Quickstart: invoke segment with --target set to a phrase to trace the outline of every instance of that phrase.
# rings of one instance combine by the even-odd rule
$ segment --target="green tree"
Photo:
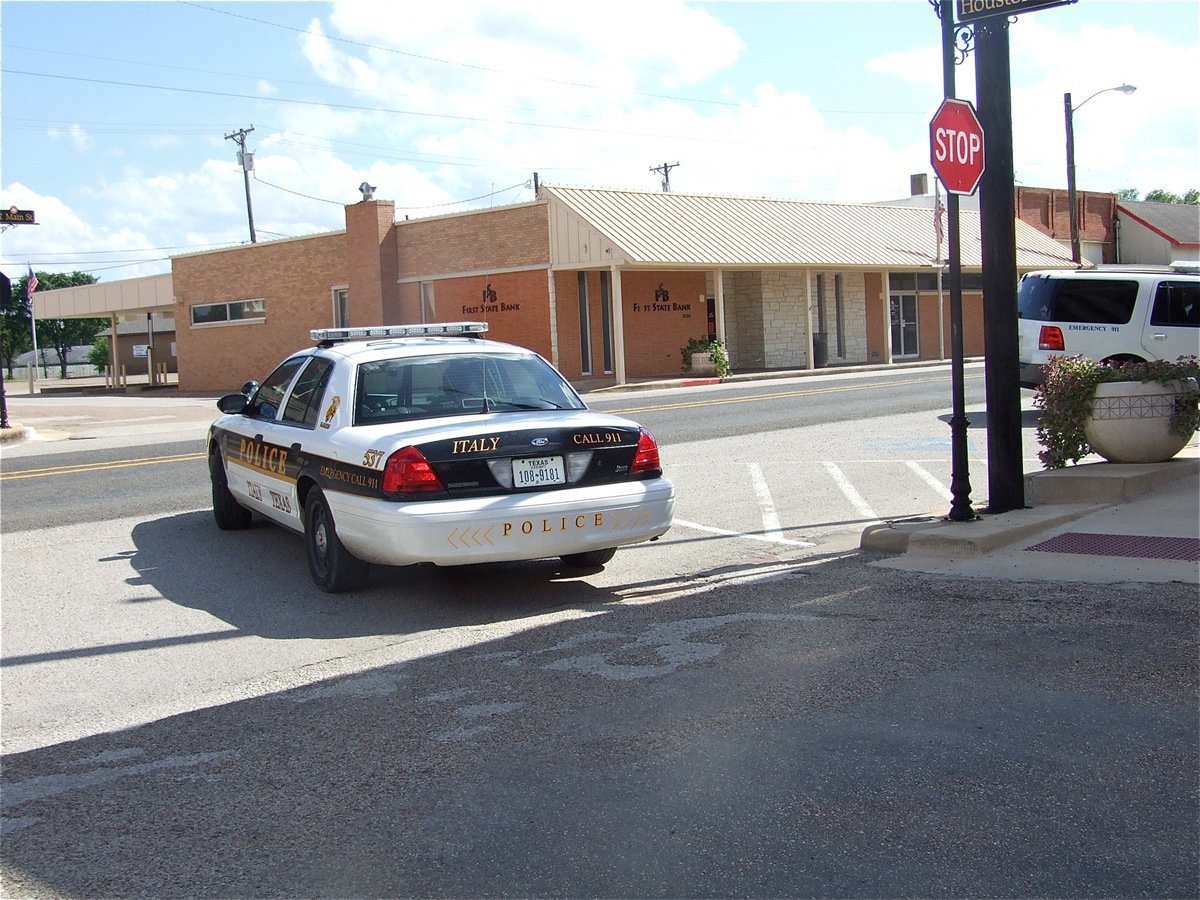
[[[1191,189],[1181,196],[1159,188],[1148,192],[1145,198],[1146,201],[1166,203],[1195,205],[1200,202],[1200,193],[1195,189]]]
[[[88,354],[88,361],[90,365],[103,372],[110,367],[109,348],[108,336],[102,335],[96,338]]]
[[[57,353],[61,376],[65,379],[67,372],[67,353],[71,347],[92,344],[97,334],[108,327],[108,321],[99,317],[90,319],[37,320],[37,336],[39,349],[53,349]],[[32,348],[32,338],[30,326],[30,309],[26,302],[26,289],[29,279],[28,273],[14,284],[11,300],[1,312],[0,325],[3,329],[3,341],[4,363],[11,379],[14,358]],[[76,271],[71,273],[36,273],[38,291],[97,283],[97,279],[89,274]]]
[[[1187,191],[1181,196],[1161,188],[1157,188],[1147,193],[1144,199],[1149,202],[1154,202],[1193,205],[1200,205],[1200,191],[1194,188]],[[1138,201],[1139,193],[1137,189],[1127,188],[1119,191],[1115,194],[1119,200],[1130,201]]]

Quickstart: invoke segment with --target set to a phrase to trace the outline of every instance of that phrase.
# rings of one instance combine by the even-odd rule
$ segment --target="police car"
[[[311,578],[323,590],[340,593],[363,585],[371,563],[394,566],[427,563],[443,566],[558,557],[569,567],[597,568],[610,560],[618,546],[659,538],[671,525],[675,499],[673,484],[663,476],[657,444],[649,432],[629,420],[589,410],[567,381],[543,358],[527,349],[483,339],[487,323],[458,323],[312,330],[315,346],[290,355],[261,384],[250,382],[217,402],[223,414],[209,429],[208,454],[215,521],[222,530],[247,528],[255,513],[304,535]]]

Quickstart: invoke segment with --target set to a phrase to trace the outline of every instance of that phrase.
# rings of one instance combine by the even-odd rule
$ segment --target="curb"
[[[1200,472],[1200,456],[1189,455],[1186,448],[1182,454],[1164,463],[1148,464],[1093,463],[1056,470],[1033,473],[1025,476],[1025,491],[1027,502],[1034,506],[1091,502],[1112,505],[1128,502],[1148,493],[1153,493],[1177,479]]]
[[[1014,542],[1104,509],[1106,504],[1080,503],[1049,506],[1041,509],[1025,509],[994,515],[983,514],[973,521],[961,522],[925,519],[876,524],[865,529],[860,540],[861,549],[874,552],[956,558],[981,556]]]

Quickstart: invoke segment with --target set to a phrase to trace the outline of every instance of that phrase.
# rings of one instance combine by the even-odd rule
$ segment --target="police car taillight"
[[[1042,325],[1040,329],[1038,346],[1039,350],[1048,351],[1065,351],[1065,346],[1062,332],[1059,327]]]
[[[630,475],[642,474],[647,475],[656,475],[661,474],[661,465],[658,447],[654,438],[644,427],[641,431],[634,459],[629,471]]]
[[[384,467],[382,489],[386,493],[411,493],[444,491],[444,485],[421,452],[415,447],[409,446],[395,452],[388,459]]]

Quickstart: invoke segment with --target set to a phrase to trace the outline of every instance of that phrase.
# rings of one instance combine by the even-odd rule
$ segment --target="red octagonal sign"
[[[974,193],[984,171],[984,133],[973,106],[968,101],[946,98],[930,122],[931,159],[934,170],[948,192],[968,195]]]

